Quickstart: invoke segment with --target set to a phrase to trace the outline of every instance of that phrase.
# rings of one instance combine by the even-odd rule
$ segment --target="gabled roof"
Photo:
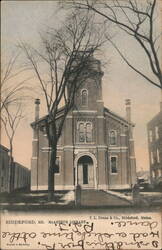
[[[117,121],[123,123],[128,126],[130,125],[134,127],[135,125],[135,124],[131,122],[130,124],[125,118],[124,118],[120,116],[114,112],[109,109],[105,107],[104,108],[104,113],[112,118]],[[48,115],[47,115],[45,116],[44,116],[36,121],[32,122],[31,125],[32,126],[33,126],[44,121],[46,119],[48,119]],[[61,107],[58,111],[56,119],[58,119],[63,115],[63,111],[65,107]]]
[[[32,128],[33,126],[42,122],[46,120],[47,118],[48,120],[49,115],[46,115],[42,117],[37,120],[32,122],[31,124]],[[64,109],[64,106],[59,109],[58,110],[56,119],[59,119],[60,115],[61,117]]]
[[[161,111],[155,115],[147,124],[148,127],[156,123],[162,123],[162,111]]]
[[[105,107],[104,106],[104,111],[106,115],[110,116],[114,119],[118,121],[123,123],[128,126],[129,125],[133,126],[134,128],[135,124],[131,122],[130,124],[125,118],[124,118],[120,116],[114,112],[109,109]]]

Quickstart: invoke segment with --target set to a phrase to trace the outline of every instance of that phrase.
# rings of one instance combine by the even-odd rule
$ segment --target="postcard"
[[[40,1],[16,1],[2,1],[2,10],[1,21],[2,25],[1,48],[2,71],[1,76],[0,168],[1,250],[35,250],[80,249],[84,250],[97,249],[115,250],[162,249],[162,83],[161,54],[162,1],[154,0],[147,1],[143,0],[110,0],[98,1],[94,0]]]

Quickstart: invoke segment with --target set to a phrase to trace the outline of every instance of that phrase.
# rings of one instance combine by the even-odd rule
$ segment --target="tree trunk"
[[[54,170],[56,158],[56,145],[54,144],[55,145],[51,145],[50,164],[49,162],[48,173],[48,201],[50,201],[54,200],[55,196],[54,198]]]
[[[13,181],[14,175],[14,171],[13,166],[14,168],[13,164],[14,166],[13,161],[13,156],[12,158],[13,153],[12,142],[10,142],[10,147],[9,162],[9,192],[10,194],[13,190],[13,186],[14,180]]]

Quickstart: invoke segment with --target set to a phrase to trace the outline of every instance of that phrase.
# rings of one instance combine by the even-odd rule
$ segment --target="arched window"
[[[110,141],[110,145],[116,145],[117,143],[116,131],[112,130],[111,132],[110,130],[109,137]]]
[[[78,126],[78,134],[79,142],[90,143],[91,143],[93,138],[92,137],[92,123],[90,122],[79,122],[77,128]]]
[[[86,126],[86,142],[92,142],[92,124],[91,123],[87,123]]]
[[[87,106],[88,104],[88,92],[85,88],[83,91],[82,89],[81,96],[81,102],[82,106]]]
[[[79,142],[85,142],[85,132],[84,123],[80,123],[79,126]]]

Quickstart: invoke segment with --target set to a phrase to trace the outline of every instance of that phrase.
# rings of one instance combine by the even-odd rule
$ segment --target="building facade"
[[[61,136],[57,148],[57,159],[54,176],[55,180],[55,189],[60,190],[74,190],[78,184],[83,188],[88,189],[124,189],[131,188],[136,181],[136,172],[133,135],[133,125],[130,118],[130,102],[128,99],[126,105],[127,120],[121,117],[105,107],[102,98],[102,79],[103,73],[101,69],[100,61],[93,57],[91,63],[93,62],[94,77],[87,79],[77,91],[74,102],[75,104],[73,110],[69,112],[66,118]],[[33,133],[33,152],[31,164],[31,190],[48,190],[48,164],[51,150],[48,146],[48,142],[44,124],[45,116],[32,123]],[[36,102],[36,113],[38,113],[39,106],[39,102]],[[57,117],[61,116],[61,108]]]
[[[9,156],[8,154],[9,150],[7,148],[2,145],[0,145],[0,192],[9,192]]]
[[[13,181],[13,188],[14,190],[21,189],[29,189],[30,187],[30,170],[19,163],[18,162],[14,162],[14,167],[13,174],[14,172]]]
[[[13,161],[12,167],[12,171],[10,168],[10,164],[9,149],[5,147],[2,145],[0,145],[0,193],[6,192],[10,192],[11,188],[10,184],[11,186],[12,184],[12,191],[22,188],[29,188],[30,184],[30,170],[18,163]]]
[[[148,138],[149,151],[150,169],[151,183],[156,185],[160,183],[162,183],[162,102],[161,100],[160,107],[160,112],[147,124]]]

